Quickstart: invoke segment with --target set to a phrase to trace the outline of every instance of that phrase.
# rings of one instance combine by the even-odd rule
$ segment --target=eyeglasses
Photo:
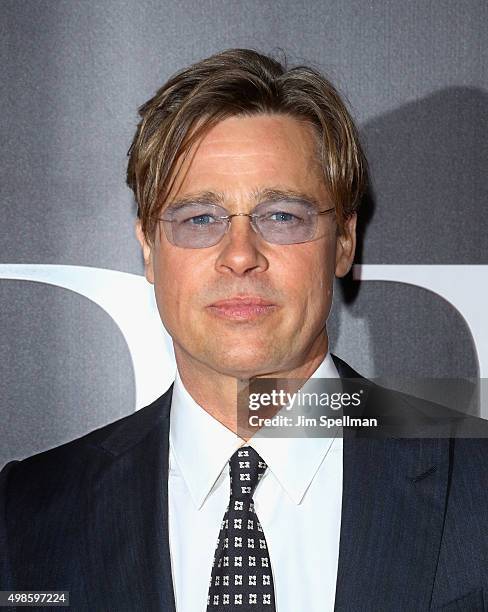
[[[186,248],[204,248],[213,246],[220,242],[229,229],[232,217],[249,217],[252,229],[266,241],[275,244],[289,245],[307,242],[319,237],[318,226],[319,215],[324,215],[335,210],[334,207],[319,211],[312,203],[305,201],[282,200],[280,201],[264,202],[257,205],[251,213],[242,213],[228,214],[227,210],[221,206],[215,204],[202,202],[186,203],[169,207],[159,219],[162,221],[167,239],[175,246]]]

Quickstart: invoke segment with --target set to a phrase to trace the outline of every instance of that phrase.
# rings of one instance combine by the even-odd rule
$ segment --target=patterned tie
[[[231,492],[229,504],[223,519],[216,547],[207,603],[207,612],[259,612],[263,610],[275,612],[275,603],[272,571],[265,536],[255,511],[252,496],[257,484],[267,468],[266,464],[252,447],[244,447],[237,450],[229,460],[230,468]]]

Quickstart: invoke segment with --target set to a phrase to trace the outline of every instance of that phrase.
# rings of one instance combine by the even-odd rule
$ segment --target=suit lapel
[[[162,610],[174,612],[175,608],[172,582],[168,527],[168,483],[169,417],[172,388],[168,392],[151,405],[123,420],[118,428],[98,444],[104,453],[104,458],[87,478],[90,484],[84,501],[86,509],[83,515],[87,517],[86,531],[85,570],[86,598],[90,601],[90,585],[99,584],[102,571],[106,587],[101,601],[97,601],[97,609],[138,610]]]
[[[401,438],[379,439],[358,437],[347,431],[344,437],[342,514],[335,610],[339,612],[353,609],[370,610],[429,609],[441,539],[448,482],[449,462],[449,439],[415,439]],[[354,378],[360,376],[339,359],[333,358],[342,377]]]

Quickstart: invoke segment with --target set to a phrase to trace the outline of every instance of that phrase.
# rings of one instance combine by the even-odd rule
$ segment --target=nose
[[[231,219],[229,229],[219,245],[221,249],[216,262],[216,267],[219,272],[241,276],[265,271],[268,267],[268,261],[262,250],[262,240],[253,229],[250,222],[250,218],[246,216],[236,216]]]

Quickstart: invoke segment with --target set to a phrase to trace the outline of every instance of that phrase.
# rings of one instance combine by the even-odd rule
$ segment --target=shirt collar
[[[198,405],[185,388],[177,371],[173,390],[170,425],[170,443],[174,458],[188,488],[194,504],[198,509],[202,506],[216,481],[232,455],[243,443],[242,439],[227,428]],[[301,502],[317,471],[333,444],[339,448],[343,439],[337,434],[335,438],[330,437],[310,438],[297,437],[281,438],[269,438],[254,436],[248,442],[260,455],[293,502],[297,504]],[[338,378],[339,375],[329,352],[310,378]]]

